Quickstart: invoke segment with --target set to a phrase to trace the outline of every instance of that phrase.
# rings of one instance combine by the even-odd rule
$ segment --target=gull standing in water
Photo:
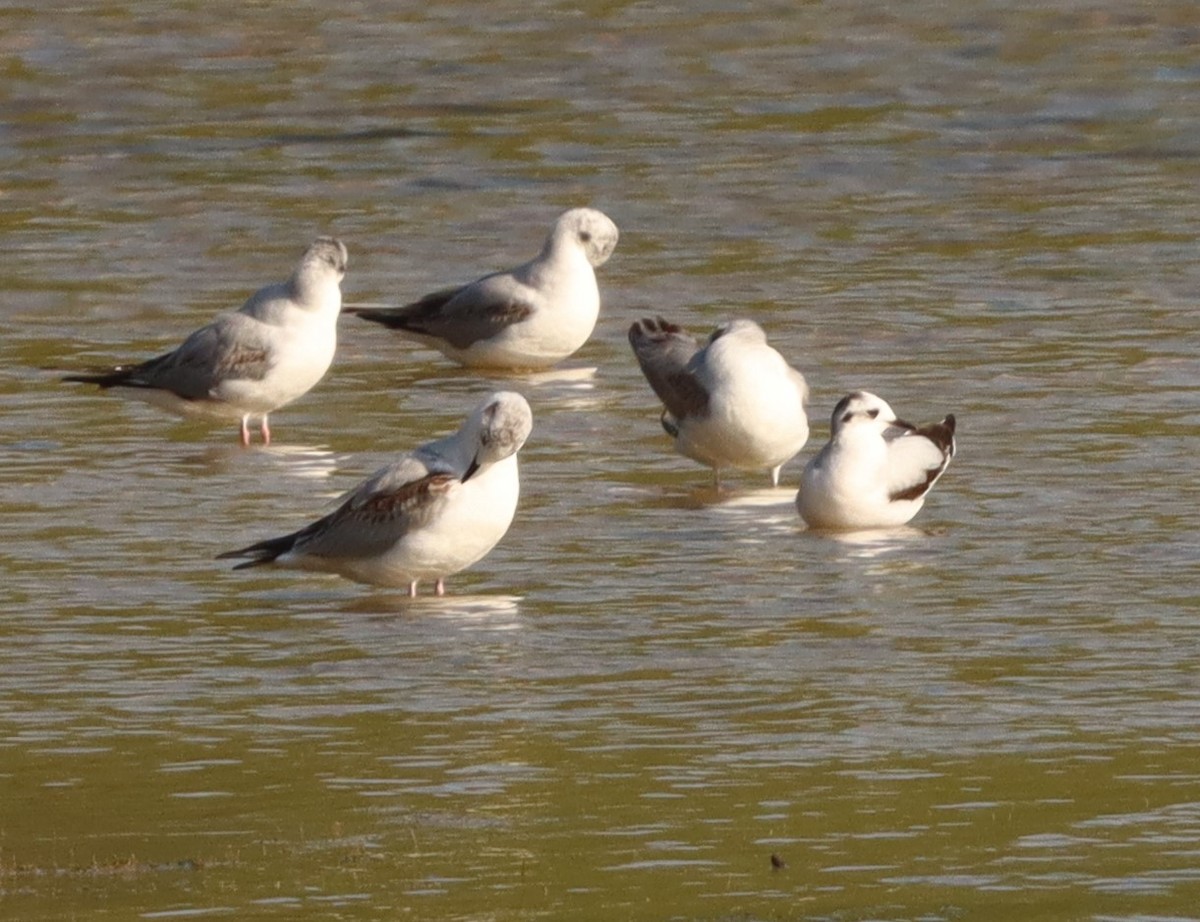
[[[400,331],[402,335],[436,349],[464,366],[516,370],[546,368],[576,352],[590,337],[599,315],[600,297],[594,269],[606,263],[618,241],[618,228],[606,215],[594,209],[578,208],[564,212],[556,221],[538,257],[516,268],[485,276],[467,285],[439,290],[403,307],[348,310],[363,318]]]
[[[661,417],[663,428],[674,438],[677,452],[713,468],[715,485],[719,488],[721,468],[766,469],[777,487],[781,466],[798,453],[809,437],[805,407],[808,391],[804,377],[768,344],[762,328],[750,320],[737,319],[718,327],[703,346],[681,328],[660,318],[635,321],[629,331],[629,340],[644,375],[665,407]]]
[[[855,530],[900,526],[911,520],[921,508],[927,494],[955,456],[955,416],[947,415],[941,422],[919,427],[899,419],[885,401],[870,392],[856,391],[839,400],[831,417],[831,439],[805,467],[796,501],[800,515],[812,529]]]
[[[436,579],[436,594],[444,595],[444,578],[466,568],[487,555],[507,531],[515,513],[519,492],[517,453],[532,430],[532,415],[527,401],[518,393],[501,391],[489,395],[469,416],[457,433],[423,445],[380,470],[352,491],[332,513],[293,533],[219,555],[223,558],[249,558],[234,569],[271,564],[332,573],[360,582],[386,586],[407,586],[410,597],[416,595],[419,580]]]
[[[330,366],[336,349],[336,325],[341,307],[340,283],[347,267],[347,250],[341,241],[331,237],[318,237],[307,249],[289,280],[259,289],[238,311],[220,314],[212,323],[195,331],[175,350],[141,363],[118,365],[98,372],[67,375],[65,381],[93,383],[104,389],[117,388],[182,415],[240,419],[242,445],[250,443],[249,421],[258,416],[264,444],[271,442],[267,414],[301,397],[319,382]]]

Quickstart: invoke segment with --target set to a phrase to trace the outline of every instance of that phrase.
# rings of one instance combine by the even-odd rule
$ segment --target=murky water
[[[1200,10],[1193,3],[1019,2],[727,5],[440,3],[417,7],[363,1],[333,5],[80,4],[55,9],[0,3],[0,395],[0,916],[16,919],[205,917],[495,919],[1200,919],[1200,545],[1195,536],[1200,363]],[[311,395],[273,417],[277,445],[240,450],[233,429],[180,423],[147,407],[60,384],[54,371],[154,353],[288,270],[317,232],[341,235],[351,249],[347,302],[394,303],[533,255],[558,211],[582,203],[605,209],[623,229],[618,251],[600,273],[606,307],[592,342],[553,374],[484,379],[345,316],[334,371]],[[301,524],[394,453],[452,428],[487,387],[519,388],[535,408],[519,517],[501,547],[438,598],[416,600],[302,573],[232,572],[214,554]],[[630,321],[647,312],[703,330],[730,316],[753,316],[811,383],[814,437],[777,492],[744,475],[718,498],[705,470],[672,453],[624,337]],[[790,504],[802,461],[823,443],[833,402],[852,387],[870,387],[917,420],[958,414],[961,452],[911,529],[853,542],[806,534]]]

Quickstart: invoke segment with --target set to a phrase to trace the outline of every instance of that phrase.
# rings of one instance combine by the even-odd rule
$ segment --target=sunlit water
[[[0,573],[0,916],[17,919],[206,917],[493,919],[1200,919],[1200,542],[1196,541],[1200,267],[1200,11],[1191,3],[968,3],[728,5],[437,3],[420,8],[366,1],[339,5],[80,4],[56,9],[0,3],[0,395]],[[557,212],[582,203],[605,209],[623,230],[617,252],[600,273],[605,308],[593,341],[556,372],[489,380],[345,316],[335,369],[312,394],[272,417],[276,445],[241,450],[234,428],[180,423],[152,408],[58,383],[59,371],[153,354],[288,270],[316,233],[336,233],[349,244],[348,303],[396,303],[533,255]],[[450,596],[415,600],[313,575],[229,569],[215,554],[302,525],[394,453],[452,429],[488,387],[518,388],[535,409],[517,522],[492,556],[449,582]],[[736,475],[718,497],[705,470],[673,454],[624,337],[631,320],[657,313],[702,332],[729,316],[753,316],[812,385],[813,439],[772,491],[764,475]],[[832,404],[854,387],[870,387],[917,421],[958,415],[960,454],[910,529],[843,540],[806,533],[791,504],[801,465],[824,441]]]

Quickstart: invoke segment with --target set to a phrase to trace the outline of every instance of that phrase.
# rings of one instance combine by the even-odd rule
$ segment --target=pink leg
[[[268,423],[268,417],[265,413],[261,421],[261,432],[263,439],[264,445],[269,445],[271,441],[271,435]]]
[[[241,422],[240,437],[242,446],[247,448],[250,444],[250,435],[248,427],[248,415],[243,417]]]
[[[413,598],[417,597],[417,588],[418,582],[415,580],[410,582],[408,592],[409,597]]]
[[[444,578],[439,578],[436,583],[435,591],[437,596],[443,596],[445,593]]]

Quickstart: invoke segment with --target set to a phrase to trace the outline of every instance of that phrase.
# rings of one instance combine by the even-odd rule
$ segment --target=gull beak
[[[918,427],[911,423],[901,419],[893,419],[889,424],[890,427],[909,431],[915,431]]]
[[[466,482],[471,476],[477,472],[479,468],[479,462],[474,458],[459,481],[462,482]]]

